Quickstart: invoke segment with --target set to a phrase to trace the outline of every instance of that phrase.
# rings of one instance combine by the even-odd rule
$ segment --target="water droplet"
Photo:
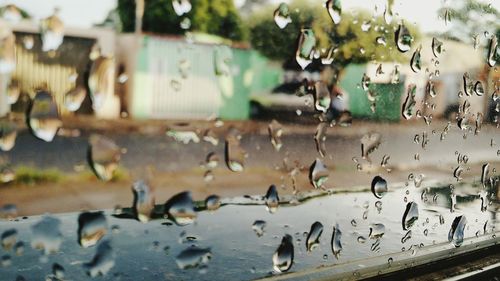
[[[317,159],[311,164],[309,171],[309,178],[310,182],[315,188],[319,188],[323,187],[323,184],[328,180],[329,172],[327,168],[319,158],[315,158]]]
[[[58,16],[57,10],[55,10],[54,14],[40,21],[40,26],[42,46],[42,52],[53,52],[57,50],[63,42],[64,34],[64,24]]]
[[[319,245],[319,239],[323,231],[323,226],[320,222],[316,222],[312,224],[306,240],[306,245],[307,251],[311,252],[311,251]]]
[[[488,51],[488,54],[487,61],[490,67],[494,67],[495,66],[497,62],[498,52],[498,46],[497,37],[494,35],[493,35],[490,40]]]
[[[432,98],[436,97],[436,92],[434,87],[434,83],[432,81],[428,81],[426,85],[426,94],[430,96]]]
[[[362,88],[364,91],[368,91],[371,80],[370,77],[367,76],[365,72],[362,77],[361,84]]]
[[[87,95],[86,90],[82,87],[79,86],[72,89],[65,94],[64,101],[65,106],[69,111],[74,112],[78,110],[85,99],[86,95]]]
[[[282,239],[281,243],[273,255],[272,259],[273,263],[273,269],[279,273],[288,271],[291,267],[293,263],[294,257],[294,251],[293,240],[292,236],[286,234]]]
[[[386,168],[388,164],[388,162],[390,158],[390,156],[386,154],[382,157],[381,166],[385,168]]]
[[[31,106],[28,112],[27,121],[28,119],[28,125],[32,134],[36,137],[47,142],[51,142],[54,138],[59,128],[63,124],[59,116],[57,105],[51,94],[45,91],[38,91],[34,98]]]
[[[461,166],[457,166],[454,171],[453,174],[453,175],[457,181],[461,181],[462,180],[462,176],[461,176],[463,171],[463,167]]]
[[[246,153],[240,145],[241,135],[238,130],[233,128],[227,135],[226,137],[225,152],[225,156],[226,164],[229,169],[234,172],[239,172],[243,171],[244,167],[244,161]]]
[[[88,83],[89,95],[91,99],[93,109],[96,110],[102,109],[105,104],[107,99],[114,94],[109,86],[115,84],[115,63],[114,58],[110,57],[99,56],[97,59],[92,62],[92,66],[90,70],[90,74],[88,79]]]
[[[380,239],[376,239],[376,240],[371,246],[370,250],[373,252],[379,252],[380,250]]]
[[[402,220],[402,224],[403,230],[407,230],[413,226],[413,225],[418,219],[419,214],[418,207],[417,203],[413,202],[409,202],[406,207]]]
[[[481,81],[477,81],[474,86],[474,92],[475,92],[477,96],[483,96],[485,91],[484,90],[483,86]]]
[[[191,11],[192,6],[189,0],[172,0],[172,5],[177,16],[181,16]]]
[[[339,24],[340,23],[342,10],[341,5],[341,1],[339,0],[328,0],[326,3],[326,7],[330,16],[332,20],[335,24]]]
[[[48,216],[45,216],[39,221],[31,227],[33,235],[31,245],[35,249],[43,250],[45,255],[58,252],[62,241],[62,234],[60,230],[61,221],[59,219]]]
[[[330,96],[330,92],[327,87],[326,83],[325,83],[321,81],[317,81],[316,83],[315,81],[314,94],[314,103],[315,109],[319,112],[327,112],[327,111],[330,106],[331,100]]]
[[[274,20],[277,26],[281,29],[285,28],[288,24],[292,22],[288,5],[285,3],[281,3],[278,8],[274,11]]]
[[[326,148],[325,144],[326,138],[326,133],[328,126],[329,125],[325,122],[320,122],[317,128],[314,136],[314,140],[316,145],[317,152],[319,153],[322,158],[326,155]]]
[[[476,125],[475,132],[474,130],[475,135],[478,135],[480,133],[483,121],[484,118],[482,113],[477,113],[476,120]]]
[[[164,207],[165,213],[169,219],[174,221],[178,225],[182,226],[192,224],[195,220],[197,216],[192,198],[190,192],[182,192],[173,196],[166,202]]]
[[[84,212],[79,215],[78,220],[78,242],[83,248],[87,248],[95,245],[106,235],[107,231],[107,224],[105,216],[102,212]]]
[[[395,33],[395,42],[397,47],[400,52],[406,52],[410,50],[411,49],[411,45],[413,41],[413,38],[404,24],[399,24],[398,28]]]
[[[316,44],[316,40],[315,35],[312,29],[302,29],[301,32],[298,43],[298,45],[295,57],[297,62],[303,70],[312,62],[313,51]]]
[[[443,49],[443,42],[439,41],[437,38],[433,37],[432,42],[432,50],[433,54],[436,58],[442,53]]]
[[[132,186],[133,196],[134,194],[133,208],[135,215],[136,219],[142,222],[148,222],[150,219],[154,209],[155,203],[155,198],[153,189],[143,180],[140,180],[135,182]]]
[[[369,236],[371,239],[378,239],[382,237],[385,233],[385,225],[380,223],[378,223],[370,225],[370,229]]]
[[[331,242],[331,248],[334,255],[338,260],[339,255],[342,250],[341,238],[342,234],[342,233],[339,228],[338,224],[336,224],[333,228],[333,232]]]
[[[393,70],[391,74],[391,84],[398,84],[400,81],[400,74],[399,65],[395,65]]]
[[[413,115],[413,111],[416,104],[415,95],[416,97],[416,85],[411,83],[408,87],[407,96],[404,103],[403,102],[402,111],[402,116],[407,120],[409,120]]]
[[[2,248],[6,251],[10,251],[11,248],[15,245],[17,238],[17,234],[18,234],[16,229],[8,229],[3,232],[1,236],[1,242]]]
[[[351,225],[354,227],[358,226],[357,225],[357,223],[355,219],[352,219],[351,221]]]
[[[361,151],[363,159],[366,159],[371,162],[369,155],[378,148],[381,143],[381,135],[378,133],[369,133],[362,136],[361,141]]]
[[[24,36],[22,39],[23,45],[25,49],[30,50],[33,48],[34,44],[34,40],[33,36]]]
[[[210,211],[214,211],[220,208],[221,204],[220,197],[216,195],[210,195],[205,199],[205,203],[206,209]]]
[[[106,275],[109,271],[115,264],[114,257],[114,253],[110,241],[105,240],[98,245],[94,256],[92,260],[88,263],[84,264],[84,268],[89,276],[94,277],[102,275]]]
[[[24,252],[25,247],[24,242],[20,241],[18,241],[14,246],[13,250],[16,255],[18,256],[22,256]]]
[[[388,260],[388,266],[391,267],[393,262],[393,258],[391,256]]]
[[[63,266],[57,263],[54,263],[52,267],[52,273],[54,277],[58,280],[64,280],[65,272],[65,270]]]
[[[487,163],[482,166],[481,181],[482,184],[485,189],[490,180],[489,175],[489,168],[490,164],[488,163]]]
[[[0,260],[0,265],[3,267],[7,267],[11,265],[12,263],[12,259],[10,255],[6,254],[7,255],[3,255]]]
[[[275,185],[271,185],[268,189],[266,194],[265,196],[266,208],[270,213],[274,213],[276,212],[279,205],[279,198],[277,189]]]
[[[9,84],[7,88],[7,104],[12,105],[16,103],[19,99],[21,92],[21,88],[18,81],[14,79],[12,79]]]
[[[372,192],[375,196],[375,197],[379,199],[383,197],[388,190],[387,184],[386,180],[379,176],[375,176],[372,181],[371,184],[371,188]]]
[[[181,20],[180,25],[181,29],[186,30],[190,28],[191,26],[191,20],[187,17],[185,17]]]
[[[479,196],[481,201],[481,211],[484,212],[487,210],[488,204],[488,192],[485,190],[483,190],[479,192]]]
[[[218,136],[217,136],[213,130],[209,129],[208,129],[204,131],[202,139],[207,142],[213,144],[211,145],[217,146],[219,142]]]
[[[217,76],[230,76],[232,72],[231,71],[231,65],[233,58],[233,53],[231,49],[226,45],[218,45],[218,46],[214,48],[214,71]]]
[[[266,222],[262,220],[257,220],[253,223],[252,228],[258,237],[260,237],[264,234],[265,230],[264,229],[266,226]]]
[[[366,20],[366,21],[363,22],[361,26],[361,30],[365,32],[367,32],[371,27],[371,21]]]
[[[91,168],[97,177],[102,180],[107,181],[111,180],[115,171],[118,167],[119,162],[121,157],[121,151],[119,147],[110,139],[106,137],[99,135],[90,135],[88,151],[88,162]]]
[[[376,38],[376,43],[383,46],[386,46],[387,42],[386,43],[386,38],[384,36],[380,36]]]
[[[17,136],[17,132],[15,123],[7,120],[2,119],[1,121],[0,119],[0,150],[5,151],[9,151],[14,147]]]
[[[357,240],[358,242],[358,243],[362,244],[366,242],[367,239],[363,236],[358,236]]]
[[[450,199],[451,199],[450,212],[454,213],[456,206],[456,195],[453,190],[453,189],[451,190]]]
[[[322,56],[321,59],[321,63],[324,65],[328,65],[332,64],[334,59],[333,57],[334,55],[337,51],[337,49],[333,47],[330,47],[326,53],[326,56]]]
[[[414,183],[415,187],[418,187],[416,188],[420,187],[422,182],[424,178],[424,175],[422,174],[420,174],[415,177],[414,178]]]
[[[464,215],[460,216],[457,216],[454,220],[451,226],[450,230],[448,234],[448,241],[452,243],[455,247],[458,247],[462,245],[464,237],[464,232],[467,221]]]
[[[402,236],[401,243],[405,244],[404,243],[408,240],[411,239],[412,235],[412,231],[410,230],[409,229],[403,237]]]
[[[421,49],[423,47],[419,46],[415,51],[411,59],[410,66],[413,71],[413,72],[418,73],[421,69],[421,53],[420,55]]]
[[[207,154],[205,162],[206,162],[205,166],[209,169],[213,169],[217,167],[219,162],[219,158],[215,152],[209,152],[211,153]]]
[[[271,123],[268,126],[268,131],[270,138],[271,143],[277,152],[281,149],[282,145],[281,137],[283,133],[282,125],[277,121],[273,119]]]
[[[393,17],[393,13],[389,6],[388,5],[385,7],[384,16],[385,23],[389,25],[392,21]]]

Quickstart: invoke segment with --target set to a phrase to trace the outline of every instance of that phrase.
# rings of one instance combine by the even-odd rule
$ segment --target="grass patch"
[[[128,170],[124,168],[119,166],[113,173],[113,175],[110,181],[111,182],[118,182],[129,181],[130,179],[130,174]],[[76,175],[76,178],[80,181],[99,181],[99,180],[92,170],[90,168],[84,170]]]
[[[53,183],[57,182],[61,180],[63,176],[61,172],[57,169],[41,169],[30,167],[24,166],[20,166],[15,169],[15,178],[14,182],[18,184],[23,184],[30,185],[42,183]]]

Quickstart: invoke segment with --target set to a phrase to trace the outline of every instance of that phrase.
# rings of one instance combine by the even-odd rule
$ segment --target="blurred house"
[[[139,35],[125,34],[118,37],[118,46],[126,46],[126,48],[117,48],[116,58],[118,62],[125,70],[129,79],[123,86],[125,107],[132,118],[165,119],[199,119],[217,116],[224,119],[246,119],[249,115],[249,92],[272,88],[277,84],[282,74],[281,68],[270,64],[267,59],[245,46],[237,45],[218,37],[204,34],[193,34],[189,37],[161,36],[150,34]]]
[[[476,81],[481,81],[488,93],[486,78],[481,73],[485,65],[484,50],[479,47],[476,51],[472,45],[458,42],[438,39],[443,42],[443,52],[436,58],[432,53],[432,38],[426,37],[419,42],[413,43],[412,50],[407,53],[409,59],[417,47],[421,46],[421,69],[417,74],[412,70],[409,63],[401,64],[388,62],[375,64],[371,63],[364,65],[349,65],[340,80],[341,87],[345,89],[350,96],[350,106],[354,117],[393,120],[398,120],[401,115],[401,106],[405,101],[409,84],[417,85],[415,112],[419,109],[422,115],[432,114],[434,118],[445,117],[457,109],[459,105],[463,104],[465,97],[471,103],[471,113],[486,113],[488,95],[479,96],[475,95],[459,97],[459,91],[464,92],[463,77],[466,72],[470,79],[469,85],[474,85]],[[372,113],[370,107],[371,103],[369,94],[360,87],[363,74],[365,74],[370,78],[371,88],[377,100],[375,113]],[[426,86],[429,81],[433,83],[437,96],[430,99],[426,93]],[[399,70],[399,82],[395,84],[393,80],[395,67]]]
[[[92,63],[90,57],[92,47],[97,44],[100,48],[102,53],[111,56],[115,53],[115,34],[112,30],[100,28],[83,29],[79,28],[64,28],[64,38],[61,45],[54,51],[44,51],[38,24],[28,21],[22,21],[11,26],[16,36],[16,69],[12,78],[18,81],[22,92],[32,96],[35,88],[46,87],[54,97],[58,105],[60,113],[64,115],[71,113],[63,106],[65,94],[77,86],[86,87],[90,67]],[[119,113],[119,100],[114,94],[114,89],[110,89],[109,98],[104,106],[94,112],[97,116],[106,117],[117,117]],[[91,112],[88,96],[79,112],[87,113]]]

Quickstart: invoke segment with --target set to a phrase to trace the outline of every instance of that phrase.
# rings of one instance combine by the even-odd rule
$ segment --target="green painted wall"
[[[370,89],[376,93],[376,109],[373,113],[370,107],[372,103],[368,100],[366,92],[360,86],[362,77],[366,70],[366,65],[350,65],[344,69],[339,83],[342,89],[344,89],[349,95],[349,104],[350,110],[354,118],[362,118],[385,121],[399,121],[401,115],[400,111],[401,107],[401,96],[404,90],[404,81],[398,84],[370,84]]]
[[[134,75],[134,85],[130,108],[131,113],[134,118],[146,119],[150,118],[157,119],[202,119],[214,114],[223,119],[241,120],[249,118],[249,95],[254,91],[261,91],[270,89],[279,83],[283,71],[278,67],[270,65],[267,59],[250,49],[229,48],[225,45],[203,44],[190,44],[180,40],[174,40],[162,37],[144,36],[142,46],[137,55],[137,66]],[[187,77],[181,77],[179,66],[182,60],[189,61],[190,66]],[[180,89],[172,90],[173,81],[178,82]],[[217,70],[228,73],[228,75],[216,74]]]

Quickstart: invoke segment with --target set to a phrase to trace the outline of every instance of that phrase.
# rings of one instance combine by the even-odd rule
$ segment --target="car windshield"
[[[500,176],[500,50],[500,0],[441,0],[437,1],[367,0],[11,0],[0,3],[0,280],[342,280],[346,279],[435,280],[498,280],[500,276]]]

